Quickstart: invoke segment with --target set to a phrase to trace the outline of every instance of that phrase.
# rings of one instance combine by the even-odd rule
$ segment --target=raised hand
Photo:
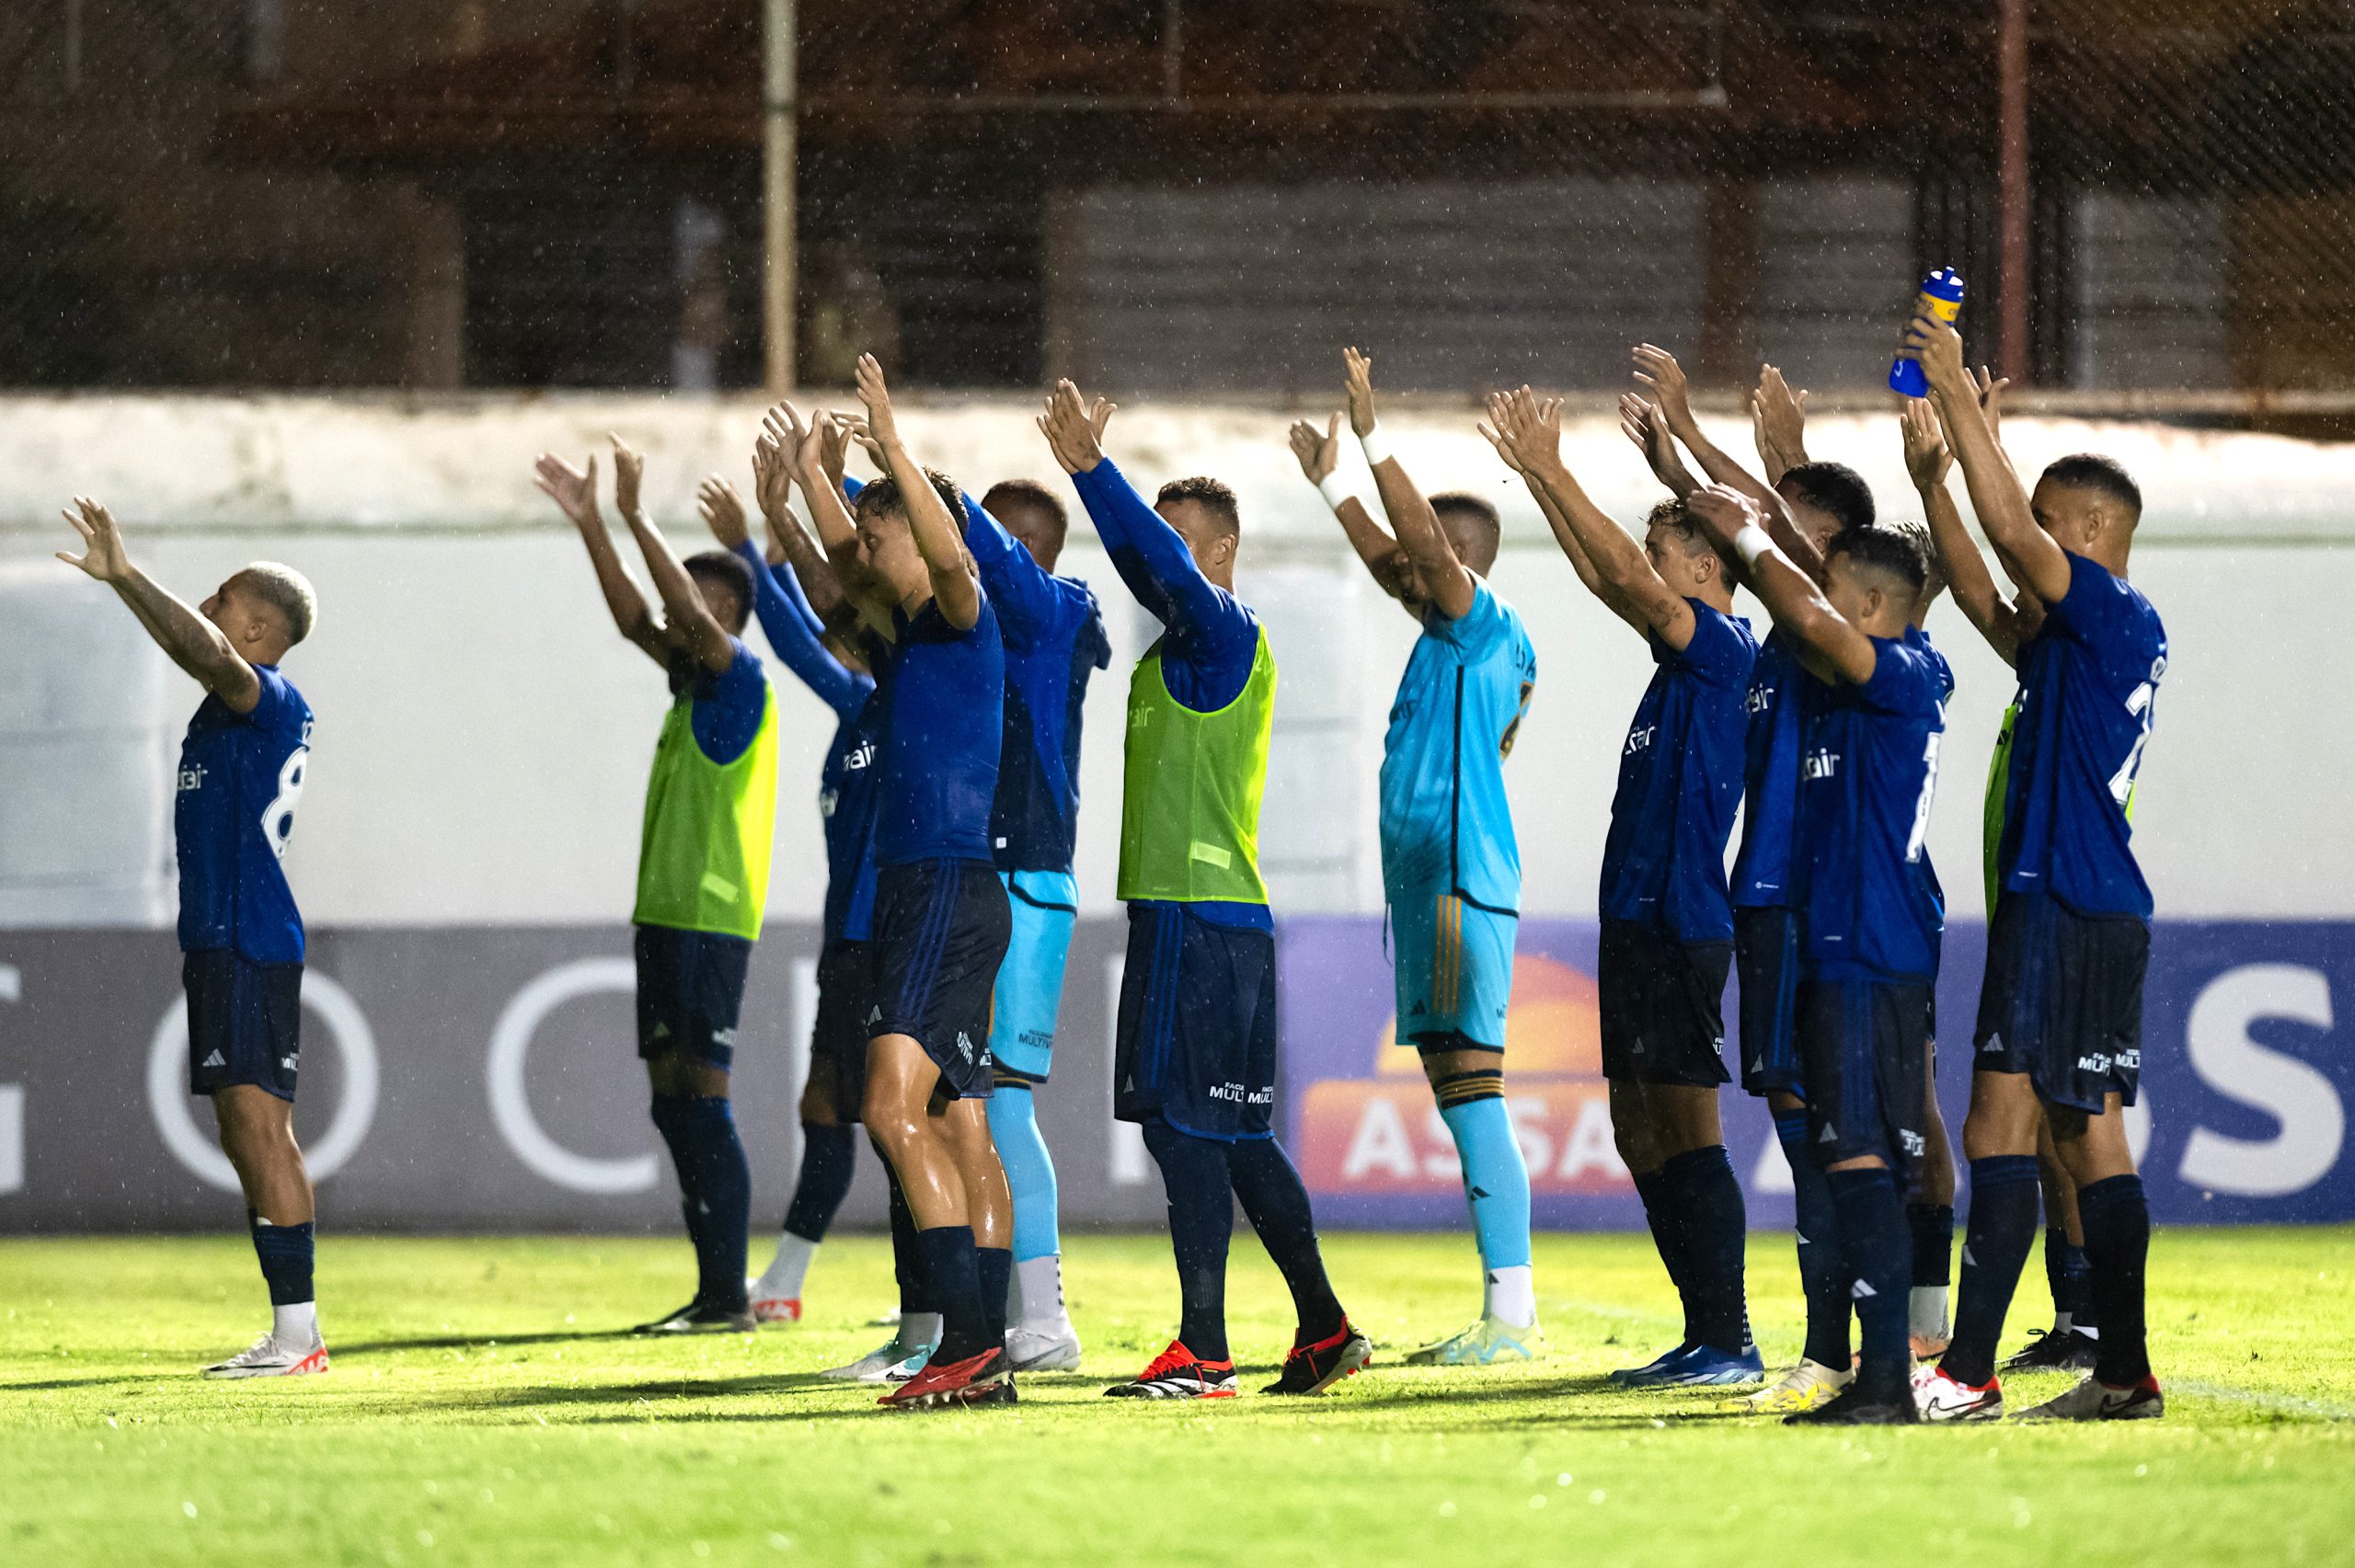
[[[1905,464],[1916,490],[1927,493],[1943,482],[1951,465],[1951,455],[1947,447],[1937,420],[1926,399],[1906,397],[1900,417]]]
[[[1092,406],[1084,403],[1079,389],[1068,378],[1058,381],[1038,422],[1059,464],[1069,474],[1091,471],[1102,461],[1101,435],[1117,406],[1097,397]]]
[[[755,501],[764,518],[773,521],[789,508],[795,453],[786,446],[786,438],[769,429],[765,423],[756,441],[752,459]]]
[[[76,497],[74,505],[62,513],[81,537],[86,549],[79,557],[63,551],[56,553],[58,559],[79,569],[98,581],[112,584],[124,580],[130,574],[130,565],[118,525],[105,507],[87,497]]]
[[[1371,380],[1371,358],[1353,347],[1345,349],[1348,409],[1353,432],[1361,440],[1374,430],[1377,422]]]
[[[872,353],[860,355],[856,368],[857,392],[867,409],[866,425],[876,448],[890,447],[899,441],[894,411],[880,363]]]
[[[1674,356],[1667,350],[1646,342],[1634,348],[1635,379],[1652,390],[1652,402],[1672,432],[1682,435],[1694,425],[1687,379]]]
[[[821,417],[815,421],[819,438],[819,465],[827,481],[835,490],[840,491],[846,475],[846,460],[850,435],[839,420],[829,417]]]
[[[2009,378],[1993,378],[1986,366],[1982,365],[1976,373],[1974,383],[1991,436],[1999,434],[2000,410],[2000,395],[2010,383]]]
[[[1769,483],[1779,478],[1781,472],[1805,460],[1804,431],[1807,391],[1793,392],[1777,366],[1763,364],[1752,401],[1754,432],[1762,461],[1767,464]]]
[[[833,410],[812,415],[821,426],[832,425],[844,446],[855,443],[864,450],[872,464],[888,472],[888,464],[883,447],[865,415],[839,410]],[[820,433],[821,467],[824,436],[822,429]]]
[[[724,548],[733,550],[749,541],[749,531],[745,510],[737,491],[729,482],[716,475],[704,480],[696,490],[699,510],[718,543]]]
[[[535,486],[551,498],[578,528],[586,529],[603,527],[597,498],[597,458],[593,452],[587,457],[585,469],[576,469],[552,452],[544,452],[534,461]]]
[[[1980,401],[1982,390],[1964,367],[1961,338],[1952,324],[1917,315],[1907,326],[1902,347],[1920,361],[1925,379],[1935,392]]]
[[[1561,398],[1556,397],[1541,399],[1525,383],[1503,400],[1502,416],[1505,421],[1499,429],[1512,445],[1523,466],[1530,468],[1559,464],[1559,454]]]
[[[1672,489],[1690,489],[1691,480],[1660,409],[1638,395],[1628,392],[1619,398],[1622,430],[1644,455],[1654,475]]]
[[[616,433],[609,433],[614,456],[616,509],[626,521],[633,521],[642,517],[640,495],[644,466],[643,455],[628,446]]]
[[[1685,498],[1686,510],[1718,544],[1729,547],[1744,528],[1762,524],[1762,515],[1755,502],[1740,492],[1724,485],[1710,485],[1696,490]]]
[[[1321,430],[1309,420],[1296,420],[1290,429],[1289,439],[1292,450],[1310,484],[1321,485],[1338,467],[1339,445],[1338,432],[1341,415],[1338,412],[1330,417],[1327,427]]]

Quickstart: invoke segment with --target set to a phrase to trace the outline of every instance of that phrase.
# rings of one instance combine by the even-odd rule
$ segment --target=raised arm
[[[672,646],[664,629],[656,623],[642,593],[613,545],[597,503],[596,456],[592,452],[583,469],[576,469],[551,452],[542,452],[535,463],[535,483],[574,523],[589,555],[601,591],[619,633],[656,662],[667,668]]]
[[[1567,532],[1583,551],[1600,580],[1626,608],[1640,630],[1655,634],[1679,653],[1690,645],[1696,624],[1690,604],[1661,579],[1639,544],[1591,500],[1559,457],[1560,400],[1539,401],[1526,385],[1510,396],[1492,400],[1491,414],[1498,421],[1497,439],[1512,449],[1531,480],[1555,502]]]
[[[614,450],[616,507],[638,544],[664,610],[664,621],[671,636],[702,667],[715,674],[726,670],[736,658],[736,641],[711,613],[700,592],[640,504],[644,458],[615,435],[610,438]]]
[[[1457,555],[1427,499],[1395,456],[1376,420],[1369,357],[1351,347],[1344,350],[1351,422],[1374,476],[1384,509],[1398,541],[1416,567],[1433,608],[1451,622],[1469,614],[1476,600],[1477,581]]]
[[[1752,590],[1764,602],[1776,626],[1799,643],[1803,661],[1818,673],[1855,684],[1870,680],[1879,657],[1871,638],[1843,617],[1829,602],[1814,579],[1780,552],[1766,532],[1755,501],[1727,486],[1712,486],[1698,492],[1687,502],[1688,510],[1712,539],[1744,560]]]
[[[1099,398],[1087,405],[1073,382],[1059,381],[1039,422],[1058,462],[1070,477],[1114,566],[1142,607],[1170,627],[1204,622],[1216,612],[1222,595],[1202,573],[1181,536],[1141,497],[1101,450],[1101,435],[1117,406]]]
[[[2006,663],[2014,663],[2020,636],[2013,609],[2003,600],[1992,572],[1968,532],[1945,479],[1952,461],[1927,400],[1908,398],[1900,415],[1908,473],[1923,502],[1933,544],[1958,608]]]
[[[1807,391],[1794,393],[1777,367],[1764,363],[1751,400],[1754,441],[1768,486],[1777,486],[1786,472],[1809,461],[1803,440]]]
[[[825,469],[826,427],[833,422],[824,413],[813,411],[807,420],[790,402],[775,406],[764,418],[764,438],[787,456],[794,482],[800,486],[829,570],[846,600],[868,625],[879,631],[889,629],[894,599],[888,587],[878,580],[866,563],[841,482]],[[786,541],[791,559],[791,541]]]
[[[717,542],[744,561],[751,570],[755,591],[752,611],[773,649],[788,669],[841,717],[854,715],[874,687],[872,680],[845,668],[822,646],[822,623],[809,604],[790,570],[778,572],[752,542],[741,499],[727,481],[714,475],[698,488],[699,509]]]
[[[1619,406],[1622,430],[1644,455],[1656,478],[1680,501],[1700,487],[1700,482],[1691,474],[1656,406],[1636,393],[1622,394]]]
[[[2016,584],[2048,605],[2066,596],[2072,574],[2066,552],[2036,523],[2028,498],[1982,406],[1979,390],[1964,366],[1960,336],[1950,324],[1916,316],[1906,332],[1905,348],[1918,355],[1945,437],[1961,469],[1981,526]]]
[[[237,713],[250,713],[260,699],[260,678],[217,625],[156,584],[130,561],[119,527],[106,508],[89,498],[80,498],[63,514],[85,543],[82,556],[58,551],[56,557],[112,588],[155,641],[178,666]]]
[[[1771,484],[1762,483],[1733,458],[1708,440],[1691,409],[1687,380],[1672,353],[1646,343],[1635,348],[1636,379],[1653,390],[1655,416],[1692,452],[1711,482],[1726,486],[1752,498],[1760,508],[1763,525],[1786,555],[1820,581],[1822,567],[1821,554],[1798,529],[1786,503]]]
[[[1373,517],[1361,499],[1341,482],[1338,475],[1340,413],[1335,413],[1322,431],[1309,420],[1295,421],[1289,432],[1290,444],[1305,477],[1315,486],[1338,521],[1354,552],[1380,589],[1394,599],[1402,599],[1407,583],[1398,568],[1398,544]]]
[[[764,427],[756,441],[752,459],[754,492],[765,526],[768,546],[764,557],[768,566],[786,566],[796,580],[805,601],[821,623],[843,605],[845,596],[839,579],[831,569],[822,552],[801,523],[789,503],[794,474],[792,453]]]
[[[962,529],[902,440],[879,361],[871,354],[862,354],[857,365],[857,389],[867,411],[868,426],[882,453],[888,471],[896,483],[916,547],[927,568],[933,597],[946,621],[961,631],[978,624],[984,600],[974,561],[962,544]]]

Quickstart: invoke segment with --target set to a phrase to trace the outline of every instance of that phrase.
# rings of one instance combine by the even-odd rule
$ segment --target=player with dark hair
[[[857,365],[866,430],[887,473],[857,494],[855,521],[831,480],[814,472],[816,447],[789,405],[780,409],[794,431],[804,493],[844,589],[870,616],[888,617],[891,641],[875,672],[883,706],[864,1119],[896,1175],[913,1219],[925,1286],[942,1314],[941,1339],[923,1368],[883,1401],[904,1409],[1010,1402],[1016,1394],[1005,1350],[1005,1310],[1012,1270],[1010,1199],[985,1113],[994,1074],[989,1045],[991,991],[1009,938],[1008,899],[993,866],[989,827],[1002,733],[1005,658],[995,612],[959,529],[959,492],[952,478],[919,465],[902,441],[880,365],[868,354]]]
[[[1276,978],[1272,921],[1258,864],[1257,833],[1271,727],[1276,669],[1258,619],[1232,591],[1241,521],[1232,491],[1212,478],[1174,480],[1148,508],[1100,448],[1110,404],[1089,405],[1063,380],[1039,421],[1058,462],[1070,475],[1117,572],[1165,632],[1135,667],[1128,702],[1119,896],[1127,903],[1131,931],[1117,1024],[1114,1115],[1138,1124],[1164,1177],[1181,1294],[1180,1331],[1166,1351],[1109,1395],[1150,1399],[1231,1398],[1237,1383],[1226,1337],[1223,1286],[1236,1199],[1287,1281],[1298,1315],[1293,1345],[1269,1393],[1318,1393],[1369,1362],[1372,1344],[1350,1324],[1326,1276],[1305,1186],[1274,1137]]]
[[[1729,614],[1732,588],[1724,560],[1677,500],[1660,502],[1648,518],[1642,547],[1592,503],[1560,459],[1559,400],[1540,401],[1527,389],[1489,399],[1489,440],[1528,481],[1581,582],[1647,642],[1657,668],[1624,741],[1601,878],[1602,942],[1598,967],[1604,1068],[1618,1151],[1633,1176],[1662,1260],[1684,1303],[1687,1326],[1680,1344],[1648,1365],[1613,1374],[1626,1386],[1743,1383],[1763,1375],[1747,1320],[1743,1281],[1745,1207],[1718,1126],[1717,1087],[1725,1082],[1721,1000],[1735,934],[1723,861],[1742,781],[1746,692],[1757,650],[1747,623]]]
[[[2013,582],[2043,607],[2042,622],[2015,649],[2021,687],[2005,788],[1998,899],[1991,916],[1965,1150],[1971,1165],[1971,1196],[1953,1345],[1916,1382],[1922,1412],[1932,1420],[1986,1419],[2003,1408],[1994,1359],[2004,1319],[2036,1226],[2039,1112],[2075,1188],[2101,1332],[2097,1366],[2078,1386],[2028,1413],[2039,1418],[2090,1420],[2155,1418],[2165,1402],[2149,1364],[2143,1311],[2149,1215],[2122,1122],[2139,1087],[2141,1010],[2153,899],[2131,850],[2131,802],[2169,649],[2158,613],[2125,578],[2142,497],[2126,471],[2108,457],[2076,455],[2050,465],[2029,497],[1994,439],[1952,327],[1916,319],[1905,341],[1921,361],[1947,443],[1961,468],[1982,529]]]
[[[1841,1265],[1864,1332],[1855,1379],[1833,1399],[1786,1415],[1793,1424],[1905,1425],[1917,1419],[1909,1379],[1908,1305],[1913,1250],[1901,1203],[1901,1179],[1924,1152],[1924,1072],[1941,914],[1934,884],[1921,872],[1950,675],[1912,625],[1926,585],[1925,562],[1914,536],[1890,527],[1845,529],[1826,547],[1822,587],[1775,547],[1751,498],[1720,486],[1696,494],[1690,505],[1716,539],[1745,563],[1746,579],[1799,652],[1805,678],[1823,686],[1804,704],[1803,767],[1793,854],[1802,933],[1797,1031],[1810,1151],[1833,1190]]]
[[[1327,498],[1367,570],[1422,626],[1392,706],[1381,773],[1381,842],[1386,909],[1396,934],[1396,1038],[1416,1047],[1459,1157],[1484,1276],[1481,1316],[1467,1328],[1408,1355],[1409,1364],[1461,1365],[1534,1359],[1545,1346],[1536,1316],[1530,1242],[1530,1180],[1503,1096],[1503,1055],[1521,889],[1520,857],[1501,772],[1534,687],[1536,658],[1518,613],[1485,581],[1499,548],[1499,519],[1492,504],[1466,494],[1425,498],[1395,456],[1376,420],[1368,359],[1353,349],[1346,351],[1349,418],[1365,452],[1394,538],[1337,479],[1339,414],[1323,433],[1305,421],[1292,426],[1292,444],[1306,475]]]
[[[79,497],[64,513],[86,549],[57,557],[112,589],[166,655],[207,692],[182,740],[174,813],[190,1091],[213,1101],[221,1140],[246,1199],[249,1230],[272,1307],[272,1326],[246,1350],[204,1369],[209,1378],[237,1379],[326,1373],[330,1360],[318,1327],[314,1284],[316,1198],[292,1122],[299,1060],[299,1010],[306,933],[281,865],[306,777],[314,715],[278,666],[316,623],[316,596],[304,576],[279,563],[257,562],[230,576],[193,612],[132,563],[116,520],[96,500]]]
[[[760,661],[740,639],[753,601],[753,576],[742,559],[720,550],[677,559],[639,503],[644,460],[616,437],[613,441],[615,505],[638,546],[663,608],[658,622],[614,548],[598,506],[595,455],[580,470],[549,452],[537,458],[536,482],[577,526],[617,630],[665,670],[674,698],[656,748],[644,812],[634,925],[638,1048],[652,1089],[651,1116],[672,1156],[699,1276],[696,1294],[684,1307],[640,1327],[642,1333],[751,1331],[745,1274],[751,1176],[729,1103],[730,1076],[748,962],[764,915],[775,808],[776,724],[774,696]]]
[[[765,554],[751,541],[744,507],[733,486],[715,475],[698,488],[702,514],[720,544],[746,564],[754,582],[753,612],[776,656],[834,715],[837,726],[821,767],[819,800],[828,865],[809,1070],[799,1106],[802,1151],[797,1182],[773,1261],[747,1288],[756,1322],[798,1322],[807,1271],[852,1183],[866,1052],[867,978],[874,889],[875,760],[882,715],[867,661],[826,630],[804,589],[803,573],[839,594],[787,501],[788,459],[765,429],[754,454],[755,495],[770,535]]]

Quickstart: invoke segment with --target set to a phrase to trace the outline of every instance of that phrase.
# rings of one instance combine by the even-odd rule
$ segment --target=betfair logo
[[[205,769],[201,765],[192,767],[183,766],[177,771],[177,790],[183,792],[200,790],[202,786]]]
[[[1804,766],[1805,776],[1811,780],[1830,779],[1835,776],[1840,756],[1826,748],[1819,748],[1806,755]]]
[[[1626,740],[1624,754],[1628,757],[1639,755],[1648,750],[1656,735],[1658,727],[1654,725],[1630,728]]]

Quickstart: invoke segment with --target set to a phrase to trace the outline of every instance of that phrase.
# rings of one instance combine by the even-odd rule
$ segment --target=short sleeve
[[[1867,707],[1889,714],[1913,714],[1935,707],[1942,692],[1936,656],[1902,639],[1874,638],[1876,663],[1871,678],[1855,687],[1858,699]]]
[[[2132,609],[2133,591],[2117,577],[2091,558],[2068,552],[2071,578],[2067,593],[2047,608],[2048,623],[2074,640],[2095,645],[2121,635]]]
[[[254,665],[259,692],[254,707],[238,717],[242,720],[262,729],[280,722],[290,702],[290,686],[281,672],[274,669]]]
[[[1687,599],[1694,617],[1694,634],[1681,656],[1670,651],[1669,658],[1678,659],[1704,681],[1713,685],[1747,686],[1755,660],[1756,646],[1748,635],[1747,624],[1698,601]],[[1657,648],[1666,648],[1655,632],[1653,640]]]
[[[1510,637],[1510,626],[1500,602],[1486,582],[1476,579],[1475,600],[1464,616],[1451,620],[1433,608],[1425,613],[1425,630],[1460,650],[1467,659],[1476,660],[1495,650]]]

